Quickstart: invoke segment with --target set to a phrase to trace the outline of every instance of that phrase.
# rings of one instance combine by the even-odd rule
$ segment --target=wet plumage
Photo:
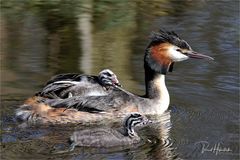
[[[107,95],[110,91],[109,89],[114,86],[121,86],[118,80],[116,75],[110,70],[109,69],[105,69],[100,72],[98,76],[90,75],[78,74],[72,73],[62,74],[55,76],[47,82],[43,89],[35,95],[48,98],[68,98],[74,96],[94,96]]]
[[[52,108],[61,110],[64,108],[72,108],[77,110],[82,113],[81,117],[76,118],[80,121],[85,118],[91,121],[95,121],[100,113],[102,117],[106,116],[114,119],[117,116],[131,112],[139,112],[143,114],[161,114],[165,112],[168,108],[170,101],[169,93],[165,84],[165,75],[169,72],[173,70],[173,63],[186,60],[190,58],[203,59],[213,60],[213,58],[193,51],[187,42],[179,37],[175,32],[161,31],[153,34],[151,38],[150,42],[145,51],[144,59],[145,79],[146,92],[144,96],[139,96],[129,92],[125,90],[120,87],[116,86],[111,87],[107,94],[93,95],[84,93],[83,96],[80,93],[68,92],[72,94],[64,94],[69,91],[66,89],[60,92],[67,96],[60,96],[56,98],[46,98],[42,101],[40,103],[36,102],[34,103],[35,107],[31,111],[37,114],[41,117],[42,113],[37,111],[37,105],[41,103]],[[16,115],[22,115],[24,109],[19,108]],[[28,105],[32,106],[34,105],[26,103],[23,105]],[[88,117],[96,117],[92,119]]]
[[[140,143],[141,139],[135,131],[133,127],[145,125],[152,122],[146,118],[146,117],[138,113],[132,113],[126,117],[124,121],[123,126],[124,127],[116,129],[108,128],[96,128],[84,130],[76,131],[73,134],[70,139],[72,143],[72,149],[76,146],[100,147],[104,147],[106,148],[111,147],[122,146],[126,146],[135,144]]]

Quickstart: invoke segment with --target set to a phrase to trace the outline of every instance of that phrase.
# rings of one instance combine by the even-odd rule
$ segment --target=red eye
[[[183,53],[181,49],[176,49],[176,51]]]

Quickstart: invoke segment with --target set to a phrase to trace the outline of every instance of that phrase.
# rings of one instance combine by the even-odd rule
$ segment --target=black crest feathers
[[[179,47],[179,48],[191,50],[191,48],[189,44],[184,40],[179,37],[175,32],[171,31],[159,30],[159,32],[152,32],[151,37],[150,35],[151,43],[150,41],[149,47],[162,43],[169,43]]]

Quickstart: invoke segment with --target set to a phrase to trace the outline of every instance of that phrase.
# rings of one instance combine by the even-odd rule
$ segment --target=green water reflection
[[[45,0],[1,0],[0,30],[1,78],[1,86],[2,138],[3,142],[1,146],[6,158],[11,155],[13,159],[18,159],[24,151],[23,157],[34,158],[54,158],[48,151],[54,146],[54,142],[65,145],[65,141],[61,139],[60,129],[55,130],[50,127],[46,127],[42,130],[28,128],[29,133],[19,132],[14,121],[10,120],[17,105],[40,89],[51,76],[59,73],[72,72],[95,74],[105,68],[109,68],[115,72],[125,89],[140,94],[144,93],[144,81],[143,58],[144,50],[148,43],[148,38],[151,31],[156,31],[160,28],[174,30],[187,41],[195,50],[209,55],[215,58],[215,62],[211,63],[200,61],[189,61],[176,64],[174,72],[167,76],[167,84],[170,92],[171,100],[171,119],[172,127],[166,139],[166,143],[177,149],[171,150],[171,155],[165,155],[168,151],[158,151],[166,149],[162,145],[145,146],[136,150],[129,150],[100,155],[104,158],[138,159],[141,157],[159,159],[178,157],[185,159],[239,159],[239,153],[239,105],[239,1],[226,1],[188,0],[184,1],[174,0],[160,0],[148,1],[136,0],[132,1],[124,0],[119,1],[115,0],[53,0],[49,1]],[[226,146],[230,146],[233,152],[226,154],[215,155],[210,153],[202,154],[197,149],[192,151],[195,143],[203,140],[208,141],[212,145],[220,142]],[[66,153],[55,158],[64,157],[68,159],[75,158],[84,159],[83,157]],[[34,137],[28,142],[18,136]],[[68,130],[64,134],[65,138],[72,132]],[[94,155],[88,159],[97,159]],[[52,141],[48,142],[53,137]]]

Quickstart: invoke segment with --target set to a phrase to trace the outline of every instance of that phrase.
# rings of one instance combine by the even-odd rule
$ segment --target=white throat
[[[162,114],[163,112],[167,110],[170,103],[170,98],[165,82],[165,75],[161,74],[160,74],[155,78],[154,83],[158,89],[160,97],[159,96],[158,102],[157,100],[159,106],[156,106],[156,111],[158,114]]]
[[[161,114],[165,112],[168,108],[170,101],[169,93],[165,84],[165,75],[161,74],[157,75],[154,78],[148,85],[150,85],[150,90],[147,92],[151,92],[148,94],[151,94],[151,99],[149,96],[147,99],[147,104],[144,105],[139,108],[140,109],[139,111],[145,114]]]

